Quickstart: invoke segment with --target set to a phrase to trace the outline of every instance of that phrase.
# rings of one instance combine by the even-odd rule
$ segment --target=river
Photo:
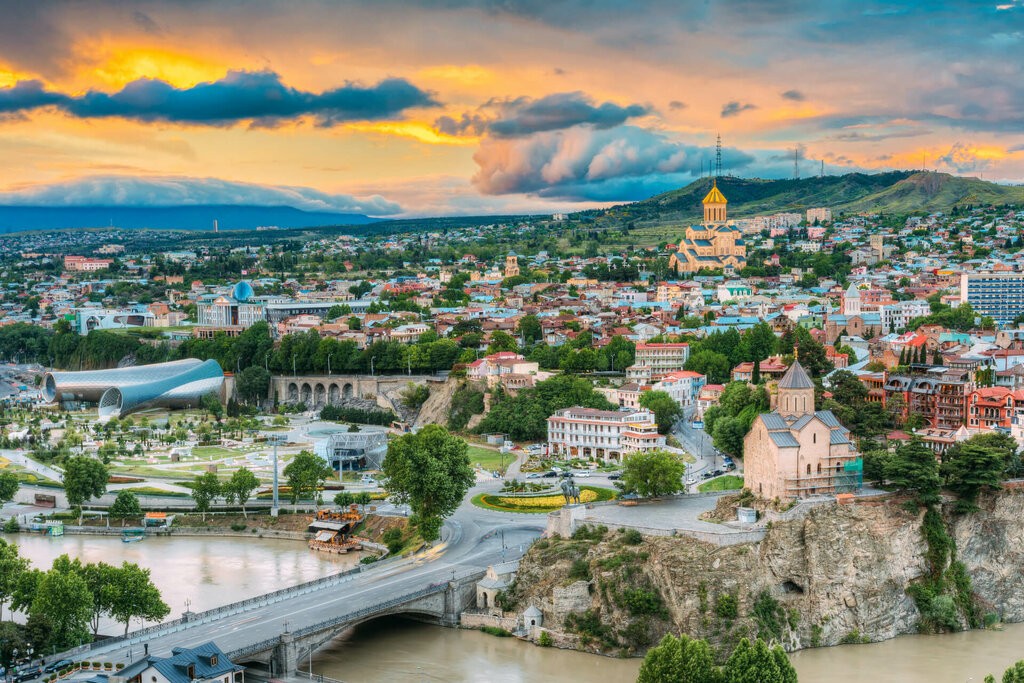
[[[539,647],[478,632],[447,629],[399,619],[381,619],[362,626],[321,649],[313,659],[314,672],[351,683],[419,683],[427,681],[510,683],[563,683],[568,680],[627,682],[635,680],[640,660],[615,659]],[[125,544],[115,537],[71,536],[53,539],[40,536],[19,535],[5,539],[19,544],[22,554],[42,569],[63,552],[86,561],[133,562],[149,568],[175,618],[190,600],[191,610],[203,610],[305,581],[351,566],[358,557],[318,554],[293,541],[270,539],[187,537],[149,538],[140,543]],[[1014,624],[1001,631],[979,631],[939,636],[905,636],[881,643],[806,650],[790,655],[802,683],[843,682],[858,683],[978,683],[990,672],[999,679],[1003,670],[1024,656],[1024,624]]]

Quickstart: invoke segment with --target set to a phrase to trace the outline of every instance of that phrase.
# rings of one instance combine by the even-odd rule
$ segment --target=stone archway
[[[307,405],[307,407],[312,407],[311,404],[313,396],[312,392],[312,388],[309,383],[304,383],[301,388],[301,401]]]
[[[326,401],[326,388],[322,383],[318,383],[315,387],[314,392],[314,404],[316,407],[320,407],[324,405]]]
[[[332,405],[338,404],[340,396],[340,391],[337,384],[331,384],[328,391],[328,403]]]
[[[354,394],[353,384],[347,382],[343,387],[342,394],[343,398],[352,398]]]
[[[299,398],[299,390],[298,385],[294,382],[290,382],[287,387],[287,401],[293,403],[298,402]]]

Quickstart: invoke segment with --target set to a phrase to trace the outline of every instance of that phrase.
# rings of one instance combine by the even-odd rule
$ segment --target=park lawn
[[[515,455],[511,453],[502,454],[498,451],[477,446],[470,445],[468,449],[468,454],[472,465],[478,466],[487,471],[501,470],[515,459]]]
[[[240,454],[238,451],[220,446],[196,446],[192,451],[192,455],[195,457],[203,457],[207,458],[212,457],[223,457],[236,456]]]
[[[708,492],[734,490],[738,490],[743,488],[744,481],[742,476],[734,475],[724,475],[708,481],[699,485],[698,492]]]
[[[491,493],[481,493],[471,499],[472,504],[485,509],[505,512],[545,514],[564,506],[564,497],[559,493],[547,493],[531,495],[522,495],[519,500],[523,504],[515,505],[503,504],[500,499],[513,497],[511,494]],[[595,493],[594,498],[588,502],[599,502],[613,499],[618,495],[618,491],[608,488],[592,486],[581,486],[579,491],[584,492],[589,491]],[[524,503],[531,498],[535,498],[539,505],[528,505]]]

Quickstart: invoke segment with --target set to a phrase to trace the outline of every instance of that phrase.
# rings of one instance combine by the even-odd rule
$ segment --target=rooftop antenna
[[[715,175],[716,179],[721,178],[722,168],[722,160],[721,139],[721,135],[718,133],[716,143],[716,160]]]
[[[794,150],[794,160],[793,175],[795,180],[800,180],[799,163],[799,145],[797,145]]]
[[[214,218],[213,223],[213,230],[216,234],[217,233],[219,232],[218,220]]]

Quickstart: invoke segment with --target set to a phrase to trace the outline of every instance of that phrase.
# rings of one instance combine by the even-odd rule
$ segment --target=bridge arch
[[[328,403],[332,405],[336,405],[339,401],[340,395],[340,391],[337,384],[332,383],[329,388],[328,393]]]
[[[307,405],[307,407],[311,407],[312,397],[312,389],[309,383],[303,383],[301,389],[301,401]]]
[[[326,390],[324,384],[320,383],[316,383],[314,391],[314,403],[315,407],[319,407],[323,406],[326,400]]]
[[[354,394],[354,389],[352,383],[345,383],[343,387],[342,394],[343,398],[352,398]]]
[[[299,386],[294,382],[292,382],[287,385],[287,401],[291,403],[297,403],[299,400]]]

